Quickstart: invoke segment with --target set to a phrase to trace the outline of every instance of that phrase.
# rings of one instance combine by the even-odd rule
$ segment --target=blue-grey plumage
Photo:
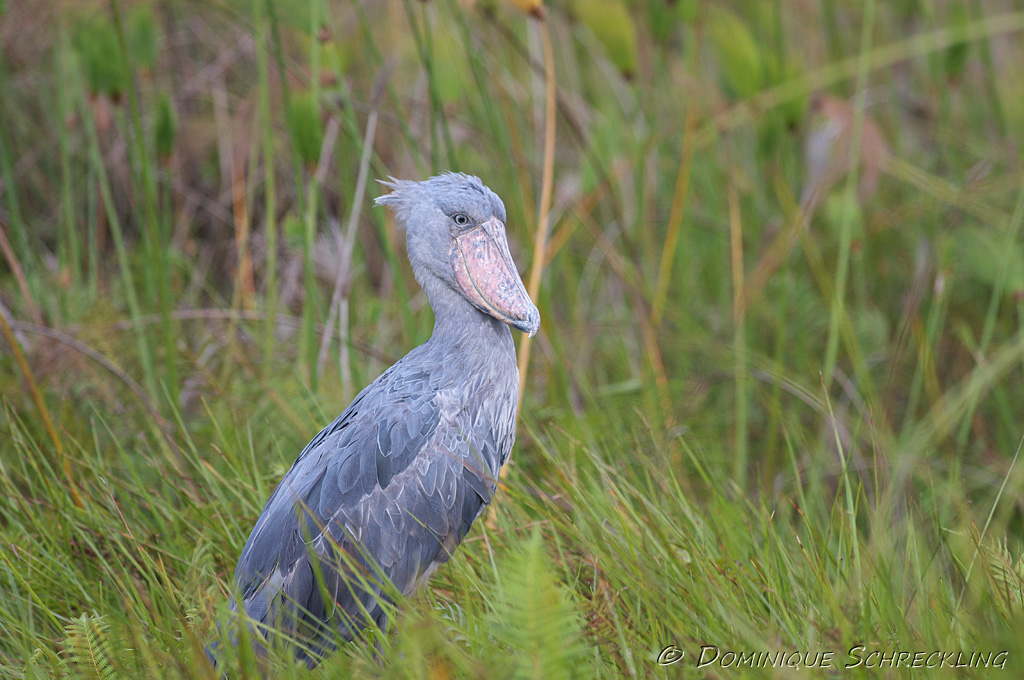
[[[234,577],[240,606],[252,620],[306,640],[313,653],[297,652],[311,664],[338,639],[350,639],[369,624],[383,625],[379,576],[388,579],[402,594],[411,594],[437,566],[448,560],[495,492],[499,470],[508,458],[514,441],[518,384],[515,350],[509,324],[533,335],[539,327],[539,314],[526,292],[509,253],[504,230],[505,210],[501,200],[475,177],[450,172],[421,182],[393,180],[383,183],[394,190],[376,201],[392,208],[407,230],[407,255],[435,313],[434,334],[368,385],[341,415],[307,445],[269,499],[242,552]]]

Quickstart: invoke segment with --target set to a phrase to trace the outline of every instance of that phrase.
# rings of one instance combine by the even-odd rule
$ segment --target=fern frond
[[[498,638],[511,647],[517,663],[515,677],[536,680],[566,680],[577,677],[592,677],[585,665],[585,649],[582,644],[582,622],[578,607],[574,604],[570,591],[558,582],[544,549],[540,531],[535,530],[523,553],[512,557],[502,569],[502,589],[492,616],[492,624]]]
[[[66,637],[62,644],[62,650],[67,659],[70,678],[86,678],[98,680],[114,680],[117,676],[113,660],[114,656],[108,630],[108,625],[101,616],[84,613],[78,618],[73,620],[66,628]]]

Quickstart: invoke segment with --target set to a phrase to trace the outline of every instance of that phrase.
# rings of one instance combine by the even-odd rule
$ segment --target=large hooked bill
[[[492,218],[456,237],[451,252],[451,259],[457,282],[471,302],[483,312],[532,336],[538,331],[540,324],[539,312],[527,293],[509,251],[504,225],[496,218]]]

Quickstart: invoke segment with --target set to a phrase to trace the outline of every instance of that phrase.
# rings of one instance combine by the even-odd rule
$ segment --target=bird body
[[[236,601],[259,629],[280,630],[307,643],[296,654],[312,665],[339,640],[349,640],[369,624],[383,627],[382,584],[386,578],[401,594],[410,595],[437,566],[447,561],[494,494],[499,471],[508,458],[514,442],[518,383],[515,350],[508,323],[533,334],[540,320],[511,261],[504,232],[504,205],[478,178],[449,173],[421,182],[390,181],[393,192],[377,200],[393,207],[407,229],[408,257],[435,313],[434,334],[362,390],[343,413],[309,442],[269,499],[242,552],[235,574]]]

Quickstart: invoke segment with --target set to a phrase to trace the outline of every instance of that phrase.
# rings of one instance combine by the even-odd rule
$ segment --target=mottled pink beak
[[[459,285],[469,300],[481,311],[532,336],[536,333],[540,325],[539,312],[527,293],[510,254],[504,225],[495,217],[455,238],[451,251],[451,262]]]

